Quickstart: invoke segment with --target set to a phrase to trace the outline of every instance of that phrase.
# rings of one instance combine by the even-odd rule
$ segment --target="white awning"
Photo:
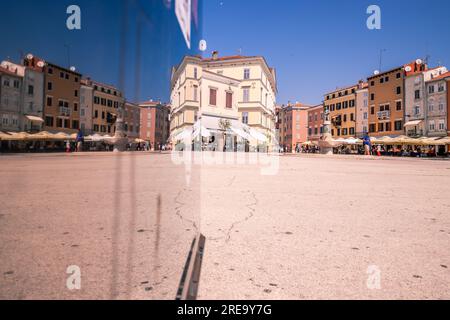
[[[250,128],[250,132],[249,132],[252,137],[257,140],[261,142],[265,142],[267,141],[267,137],[263,134],[257,130],[256,129]]]
[[[192,133],[193,135],[192,126],[191,128],[187,128],[182,131],[177,135],[175,136],[175,140],[178,141],[184,140],[188,140],[192,139]]]
[[[196,138],[200,135],[203,137],[207,138],[211,136],[211,132],[202,125],[200,120],[196,122],[193,127],[194,129],[193,137]]]
[[[250,138],[252,137],[243,130],[239,128],[233,127],[231,127],[231,130],[238,136],[244,139],[248,140],[252,139]]]
[[[413,120],[415,121],[410,121],[406,123],[405,123],[404,127],[407,127],[416,126],[422,123],[424,121],[420,120]]]
[[[24,116],[29,120],[33,122],[37,122],[44,123],[44,120],[41,118],[36,116],[26,115]]]

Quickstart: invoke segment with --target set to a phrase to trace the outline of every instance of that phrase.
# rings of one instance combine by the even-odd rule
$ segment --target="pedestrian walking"
[[[79,129],[77,134],[76,141],[76,152],[82,152],[82,146],[84,142],[84,135],[82,131],[80,130]]]
[[[371,142],[370,138],[368,134],[365,134],[364,139],[363,137],[364,153],[366,156],[370,156],[371,154]]]

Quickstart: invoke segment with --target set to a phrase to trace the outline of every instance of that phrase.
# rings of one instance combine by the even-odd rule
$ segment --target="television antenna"
[[[382,49],[380,50],[379,63],[379,68],[380,72],[382,70],[382,66],[383,52],[384,52],[388,51],[386,49]]]

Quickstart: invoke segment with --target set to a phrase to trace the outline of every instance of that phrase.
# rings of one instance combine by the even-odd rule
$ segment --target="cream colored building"
[[[246,151],[267,151],[278,145],[275,135],[275,112],[277,88],[275,70],[269,67],[263,57],[245,57],[241,56],[221,57],[215,51],[212,58],[203,58],[195,56],[186,56],[178,67],[173,68],[171,87],[171,118],[170,127],[172,144],[178,145],[184,136],[183,132],[201,132],[202,139],[193,135],[192,140],[202,143],[203,150]],[[201,130],[194,129],[201,125]]]

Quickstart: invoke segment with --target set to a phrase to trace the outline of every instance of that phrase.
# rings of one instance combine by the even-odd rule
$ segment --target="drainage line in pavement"
[[[205,247],[206,239],[201,233],[197,238],[193,240],[189,254],[183,272],[181,279],[179,288],[177,292],[176,300],[196,300],[197,298],[198,291],[200,279],[201,269],[204,252]]]

